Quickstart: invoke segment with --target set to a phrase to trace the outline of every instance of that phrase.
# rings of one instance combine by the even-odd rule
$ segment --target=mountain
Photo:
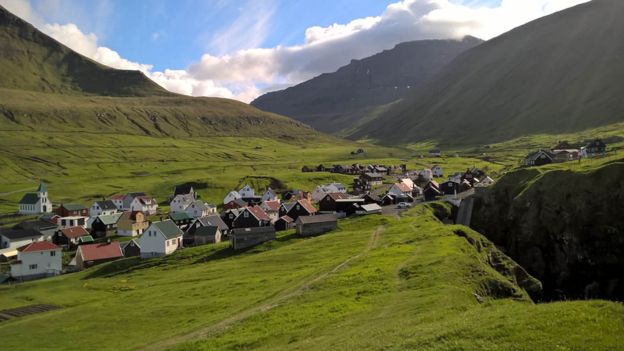
[[[434,140],[450,143],[488,143],[533,134],[573,132],[624,121],[624,86],[622,82],[624,75],[624,20],[624,0],[595,0],[534,21],[506,33],[460,55],[441,72],[402,101],[383,113],[380,117],[363,125],[351,134],[351,138],[372,138],[382,142],[399,144],[425,140]]]
[[[301,123],[273,114],[264,112],[245,104],[232,100],[213,98],[193,98],[171,93],[162,88],[138,71],[117,70],[99,64],[73,51],[46,35],[0,6],[0,122],[5,130],[66,131],[88,131],[159,136],[193,136],[220,135],[290,137],[314,135],[318,134]]]
[[[360,60],[353,60],[333,73],[327,73],[285,90],[269,93],[261,96],[251,103],[258,108],[288,116],[308,124],[321,131],[334,133],[351,128],[367,118],[371,118],[386,105],[404,97],[413,89],[429,79],[455,58],[459,54],[481,43],[480,39],[467,37],[461,40],[431,40],[407,42],[396,45],[394,48]]]

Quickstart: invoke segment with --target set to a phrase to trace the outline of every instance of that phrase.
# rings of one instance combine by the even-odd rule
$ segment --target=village
[[[405,166],[359,165],[348,171],[355,176],[350,190],[345,184],[335,183],[319,185],[310,190],[292,190],[277,192],[269,187],[259,192],[248,184],[225,195],[222,204],[217,206],[202,201],[192,185],[175,185],[168,199],[169,207],[168,212],[161,212],[156,199],[142,192],[131,192],[96,201],[88,207],[82,204],[66,203],[53,204],[45,183],[41,182],[35,191],[24,195],[19,203],[18,214],[37,218],[6,228],[0,228],[0,261],[10,265],[10,273],[3,279],[10,282],[31,280],[79,271],[98,264],[128,257],[138,257],[145,259],[162,257],[187,247],[214,244],[229,240],[232,250],[242,250],[275,239],[277,232],[290,230],[302,237],[316,236],[336,229],[339,220],[347,217],[396,212],[410,207],[417,202],[451,199],[471,190],[492,185],[495,181],[482,171],[474,168],[448,176],[448,181],[438,182],[444,175],[442,167],[438,165],[420,170],[408,171]],[[337,165],[323,171],[333,171],[346,168]]]

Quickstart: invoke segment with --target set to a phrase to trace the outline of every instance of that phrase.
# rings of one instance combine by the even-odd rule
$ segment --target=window
[[[38,269],[37,268],[37,264],[31,264],[30,266],[29,264],[29,269],[32,270]]]
[[[50,256],[54,257],[55,255],[56,257],[56,251],[50,251]]]
[[[249,213],[248,212],[244,212],[243,216],[245,217],[243,218],[248,218],[249,217]]]
[[[170,244],[168,240],[166,242],[166,246],[170,246],[168,245]]]
[[[61,224],[62,226],[66,226],[66,221],[64,218],[62,221],[61,219]]]

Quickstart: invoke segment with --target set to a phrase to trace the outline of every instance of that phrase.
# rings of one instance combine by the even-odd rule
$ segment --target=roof
[[[125,249],[130,243],[134,243],[135,246],[140,248],[139,242],[135,239],[131,239],[133,240],[123,241],[125,242],[120,242],[120,248],[121,246],[122,250],[126,250]]]
[[[199,228],[195,231],[194,235],[199,236],[215,236],[217,232],[220,229],[216,226],[204,226]]]
[[[107,259],[123,257],[123,253],[119,244],[119,242],[113,242],[109,243],[101,243],[82,245],[78,247],[77,256],[79,253],[82,257],[83,261],[90,261],[105,260]]]
[[[154,205],[156,204],[156,200],[152,197],[148,196],[138,196],[135,198],[138,198],[139,202],[144,205]]]
[[[62,234],[66,237],[71,239],[76,238],[78,238],[82,236],[89,235],[89,233],[85,228],[81,227],[69,227],[71,228],[66,228],[61,230]]]
[[[122,213],[114,213],[116,214],[106,215],[102,215],[98,216],[99,220],[104,224],[106,225],[115,224],[118,222],[122,215]]]
[[[96,204],[103,210],[116,210],[117,208],[115,204],[114,204],[112,200],[104,200],[102,201],[96,201]]]
[[[57,228],[57,224],[52,223],[45,220],[39,219],[38,220],[26,221],[20,223],[13,227],[16,229],[31,229],[35,230],[40,231],[48,230]]]
[[[26,193],[22,198],[19,203],[22,204],[36,204],[39,200],[37,193]]]
[[[229,228],[227,225],[220,216],[215,214],[216,215],[212,215],[198,218],[197,220],[203,225],[201,226],[216,226],[221,230],[228,230]]]
[[[364,205],[360,205],[360,208],[367,212],[380,211],[382,210],[382,207],[377,204],[368,204]]]
[[[111,196],[110,200],[124,200],[122,199],[126,196],[122,194],[117,194],[119,195],[115,195]]]
[[[335,201],[338,203],[358,203],[363,202],[366,200],[362,198],[345,198],[343,199],[339,199]]]
[[[152,225],[154,226],[164,235],[166,239],[172,239],[183,235],[183,233],[176,225],[172,220],[163,220],[165,221],[155,222]]]
[[[91,235],[86,235],[79,238],[78,239],[79,243],[83,244],[84,243],[91,243],[95,241]]]
[[[322,214],[324,215],[303,216],[299,216],[296,222],[302,224],[312,224],[317,223],[332,222],[336,222],[338,217],[334,214]]]
[[[407,192],[411,192],[412,190],[407,184],[400,182],[402,183],[395,183],[394,186],[398,188],[401,191],[407,193]]]
[[[80,204],[62,204],[61,206],[67,210],[72,211],[76,211],[85,210],[86,208],[84,205]]]
[[[339,192],[334,192],[332,193],[327,193],[325,197],[329,196],[329,197],[335,201],[342,199],[348,199],[349,197],[347,194]]]
[[[315,207],[311,204],[309,200],[305,199],[302,199],[297,201],[297,203],[298,203],[303,207],[310,213],[316,213],[317,211]]]
[[[255,217],[259,220],[271,221],[270,220],[270,218],[264,210],[263,210],[258,206],[253,206],[251,207],[247,207],[246,209]]]
[[[186,185],[178,185],[174,187],[174,197],[175,195],[186,194],[190,194],[193,189],[192,185],[184,184]]]
[[[235,236],[245,235],[252,234],[260,234],[271,233],[275,233],[275,228],[272,226],[265,226],[261,227],[243,228],[239,228],[233,229],[231,236]]]
[[[374,201],[381,201],[380,195],[379,197],[378,195],[373,193],[368,193],[370,194],[366,194],[365,197],[367,197]]]
[[[546,155],[548,158],[553,159],[555,155],[550,152],[545,150],[539,150],[529,154],[526,158],[526,159],[531,160],[536,160],[538,156],[542,155]]]
[[[42,235],[41,233],[33,229],[6,228],[0,228],[0,234],[10,240],[15,240],[27,238],[41,237]]]
[[[50,242],[46,241],[37,241],[39,242],[34,242],[26,245],[19,248],[18,249],[19,252],[33,252],[42,251],[55,250],[60,249],[60,247]]]
[[[279,210],[281,203],[281,202],[277,200],[274,200],[270,201],[264,201],[262,205],[269,211],[275,212],[279,211]]]
[[[171,213],[169,214],[169,218],[174,221],[178,221],[191,220],[194,218],[190,216],[187,213],[183,212],[177,212],[175,213]]]
[[[286,222],[287,223],[291,223],[295,221],[290,217],[291,216],[285,215],[281,217],[277,220],[282,220]]]
[[[37,192],[47,192],[47,187],[45,183],[44,182],[40,182],[40,183],[37,189]]]

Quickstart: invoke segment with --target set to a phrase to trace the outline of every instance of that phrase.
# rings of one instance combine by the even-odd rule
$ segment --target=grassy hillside
[[[624,89],[618,78],[624,76],[624,65],[619,58],[624,54],[624,42],[620,39],[624,28],[624,2],[617,0],[594,0],[526,24],[489,41],[460,55],[439,74],[378,118],[366,124],[351,134],[352,138],[371,138],[390,144],[429,140],[469,144],[488,143],[536,134],[574,132],[624,121]]]
[[[377,109],[409,95],[410,91],[436,74],[459,54],[481,43],[481,40],[471,37],[467,37],[462,40],[426,40],[401,43],[391,49],[360,60],[355,60],[332,73],[326,73],[302,83],[284,90],[268,93],[257,98],[251,104],[263,110],[285,115],[312,126],[320,131],[337,134],[353,128],[364,120],[374,118],[378,113]]]
[[[188,249],[162,260],[147,260],[134,267],[136,259],[129,259],[79,273],[17,286],[0,288],[0,305],[7,308],[37,303],[59,304],[62,309],[0,323],[0,335],[6,348],[13,349],[174,349],[239,350],[255,349],[342,350],[365,349],[483,350],[622,349],[620,334],[624,324],[624,307],[620,304],[601,301],[584,301],[534,305],[518,285],[521,270],[478,234],[463,227],[442,225],[429,208],[419,207],[400,217],[369,217],[342,221],[338,231],[310,239],[298,239],[287,234],[276,241],[236,255],[222,245]],[[24,338],[23,330],[28,330],[29,338]]]

